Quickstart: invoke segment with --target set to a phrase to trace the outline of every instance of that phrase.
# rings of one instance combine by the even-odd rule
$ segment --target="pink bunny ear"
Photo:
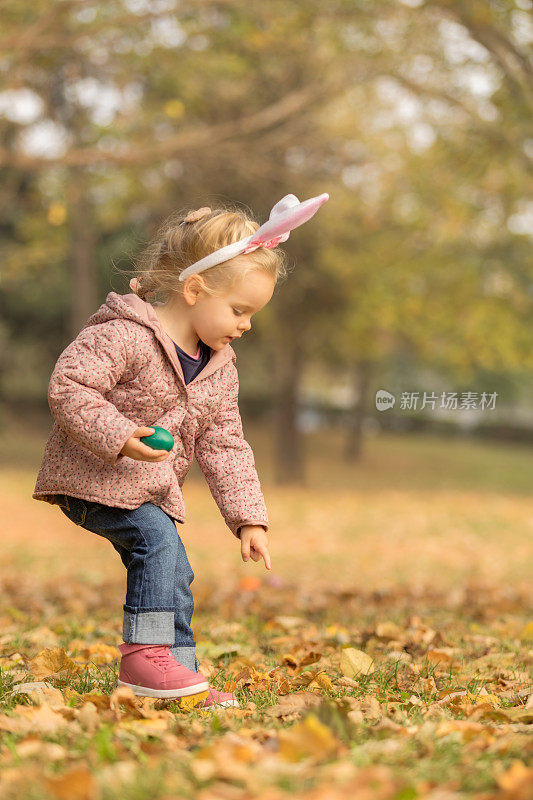
[[[265,246],[265,243],[279,236],[281,241],[287,241],[290,231],[309,220],[318,210],[322,204],[330,198],[327,192],[300,203],[295,195],[287,195],[273,207],[268,221],[261,225],[253,236],[252,243]]]

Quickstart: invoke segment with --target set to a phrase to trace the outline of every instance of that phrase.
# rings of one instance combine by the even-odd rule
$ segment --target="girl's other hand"
[[[165,450],[156,450],[150,447],[146,444],[140,441],[140,437],[146,437],[151,435],[155,432],[154,428],[146,427],[139,427],[134,432],[132,436],[128,439],[120,452],[120,454],[136,460],[140,460],[152,462],[159,462],[164,460],[169,456],[169,451]]]
[[[243,525],[241,528],[240,541],[241,539],[241,554],[243,561],[247,562],[250,557],[255,561],[259,561],[263,557],[266,569],[271,569],[271,565],[270,556],[268,548],[268,537],[266,532],[262,526],[248,525]]]

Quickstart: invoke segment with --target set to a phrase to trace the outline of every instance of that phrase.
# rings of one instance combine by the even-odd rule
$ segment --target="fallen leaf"
[[[50,793],[60,800],[94,800],[96,789],[96,780],[85,765],[81,765],[58,777],[44,777],[44,784]]]
[[[297,723],[287,730],[280,730],[278,736],[280,757],[288,761],[298,761],[306,757],[310,757],[315,761],[320,761],[330,757],[338,751],[340,744],[330,729],[320,721],[315,714],[311,711],[301,723]]]
[[[160,718],[156,719],[123,719],[118,723],[118,727],[137,734],[158,736],[167,732],[169,728],[169,719],[165,718]]]
[[[371,656],[363,651],[353,648],[343,648],[341,652],[340,669],[344,676],[352,678],[359,674],[366,675],[371,674],[375,669],[374,662]]]
[[[267,710],[266,713],[270,716],[281,718],[291,715],[297,714],[309,708],[321,704],[321,698],[313,692],[302,691],[296,692],[280,697],[278,703]]]
[[[46,703],[53,708],[60,706],[65,706],[65,700],[61,691],[54,687],[49,683],[41,681],[34,681],[13,685],[12,694],[24,694],[29,697],[35,705],[42,705]]]
[[[78,674],[83,671],[83,667],[71,659],[67,654],[64,648],[59,648],[46,648],[29,661],[28,665],[34,677],[39,680],[54,675],[69,674]]]
[[[37,708],[21,706],[15,706],[14,713],[12,716],[2,715],[0,718],[0,729],[16,733],[26,733],[32,731],[43,733],[54,733],[58,730],[65,728],[68,724],[67,720],[59,713],[54,710],[47,704],[43,704]]]
[[[521,632],[520,637],[521,641],[533,641],[533,621],[527,623]]]
[[[442,737],[452,734],[458,734],[462,740],[467,741],[478,735],[489,737],[491,732],[490,728],[478,722],[474,722],[467,720],[444,720],[439,723],[435,731],[435,736]]]
[[[505,792],[506,798],[513,798],[513,800],[529,800],[533,795],[533,769],[526,767],[523,761],[515,758],[507,770],[496,775],[496,780],[501,789]]]
[[[380,638],[386,640],[399,640],[405,637],[405,633],[398,625],[391,621],[384,621],[376,625],[375,631],[375,635]]]

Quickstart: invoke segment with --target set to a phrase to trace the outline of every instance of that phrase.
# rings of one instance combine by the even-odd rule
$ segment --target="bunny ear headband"
[[[286,195],[277,203],[272,208],[268,219],[254,234],[223,247],[187,267],[179,276],[181,282],[191,275],[199,273],[211,267],[242,254],[248,253],[262,246],[270,249],[287,240],[292,230],[310,219],[318,210],[321,205],[329,199],[329,193],[324,193],[302,202],[293,194]],[[191,221],[195,221],[211,211],[207,206],[190,214],[181,224]]]

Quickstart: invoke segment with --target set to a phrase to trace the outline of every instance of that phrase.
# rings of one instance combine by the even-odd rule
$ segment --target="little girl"
[[[111,292],[75,338],[59,356],[49,382],[48,401],[54,420],[32,498],[58,505],[71,522],[112,542],[128,572],[118,685],[130,686],[137,695],[161,698],[181,697],[201,707],[239,705],[233,693],[220,692],[209,686],[199,668],[191,622],[194,606],[190,585],[195,578],[175,524],[186,522],[182,485],[195,456],[228,528],[240,542],[243,561],[264,559],[266,569],[271,568],[268,546],[268,518],[251,448],[244,438],[238,403],[239,385],[235,352],[229,343],[251,329],[251,318],[270,301],[279,276],[285,273],[283,254],[276,246],[287,239],[290,231],[310,218],[329,197],[325,193],[302,203],[289,194],[273,207],[268,221],[260,226],[240,210],[204,207],[188,214],[169,217],[145,250],[130,295]],[[171,451],[154,449],[141,440],[154,434],[154,425],[170,431],[175,441]],[[166,302],[153,305],[146,298],[161,291]]]

